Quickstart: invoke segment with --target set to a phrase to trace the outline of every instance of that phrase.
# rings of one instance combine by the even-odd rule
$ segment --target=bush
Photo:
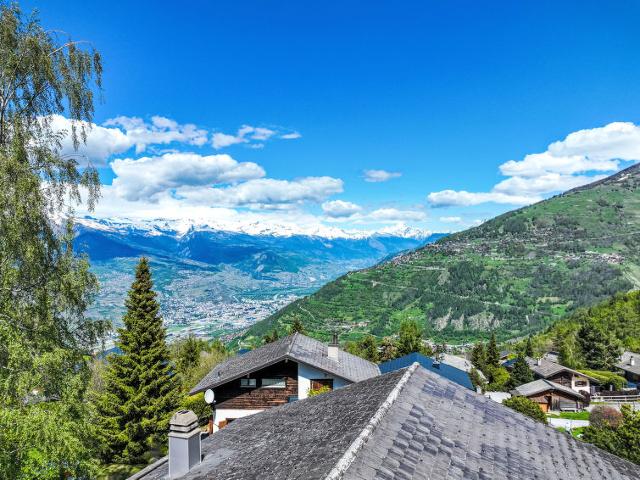
[[[201,422],[204,423],[204,419],[208,419],[212,413],[212,409],[210,405],[205,402],[203,393],[197,393],[199,394],[184,397],[179,405],[181,409],[189,410],[193,411]]]
[[[484,373],[488,377],[489,383],[486,388],[487,391],[507,391],[510,380],[510,376],[507,370],[503,367],[486,366]]]
[[[537,403],[525,397],[519,396],[514,396],[514,397],[504,400],[502,404],[539,422],[547,424],[547,419],[545,414]]]
[[[315,389],[310,389],[308,392],[308,397],[312,397],[326,393],[330,392],[331,390],[332,389],[325,385],[319,388]]]
[[[612,372],[607,371],[589,370],[578,370],[582,373],[598,380],[603,388],[608,389],[611,384],[613,386],[613,390],[618,391],[622,390],[626,386],[627,382],[625,378]]]
[[[616,408],[605,406],[595,406],[592,410],[590,416],[590,425],[595,428],[617,428],[622,421],[622,415]]]

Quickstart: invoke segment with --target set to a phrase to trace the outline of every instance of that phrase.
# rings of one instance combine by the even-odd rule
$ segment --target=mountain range
[[[74,247],[78,252],[87,253],[101,286],[100,292],[89,312],[92,317],[112,319],[117,324],[124,311],[124,298],[131,283],[136,262],[142,255],[150,257],[154,280],[161,302],[163,315],[171,336],[191,332],[204,336],[215,336],[249,326],[302,295],[310,294],[329,281],[351,270],[370,266],[401,251],[410,250],[440,238],[445,234],[432,234],[403,226],[377,233],[353,232],[332,228],[308,231],[286,226],[266,226],[255,224],[225,230],[219,225],[189,220],[157,220],[105,219],[84,217],[77,219]]]
[[[371,267],[348,273],[329,283],[313,294],[292,303],[249,329],[243,337],[249,342],[274,329],[284,331],[297,316],[311,334],[328,338],[331,331],[340,331],[343,339],[357,339],[368,333],[380,336],[394,334],[403,319],[416,319],[431,338],[452,343],[463,343],[487,337],[493,331],[501,340],[539,331],[578,307],[592,305],[616,293],[640,287],[640,165],[634,165],[610,177],[520,209],[501,215],[474,228],[444,237],[438,241]]]

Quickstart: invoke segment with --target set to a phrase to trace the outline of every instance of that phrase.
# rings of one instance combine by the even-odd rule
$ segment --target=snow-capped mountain
[[[164,316],[168,324],[189,330],[196,323],[199,327],[225,331],[257,321],[293,299],[313,292],[329,281],[350,270],[367,267],[402,251],[419,247],[442,236],[403,226],[382,230],[378,232],[350,231],[329,227],[306,229],[291,225],[266,226],[257,224],[221,225],[196,220],[133,220],[125,218],[102,219],[84,217],[76,220],[75,250],[88,254],[101,284],[101,291],[90,313],[97,317],[118,319],[122,313],[125,295],[130,284],[137,259],[143,255],[150,258],[156,286],[159,292]]]

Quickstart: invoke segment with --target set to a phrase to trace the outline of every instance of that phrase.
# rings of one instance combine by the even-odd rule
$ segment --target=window
[[[254,378],[241,378],[240,384],[241,388],[256,388],[256,379]]]
[[[286,388],[286,378],[282,377],[280,378],[263,378],[261,382],[262,387],[271,388]]]
[[[588,385],[587,381],[583,380],[576,380],[575,382],[575,386],[578,387],[586,387]]]

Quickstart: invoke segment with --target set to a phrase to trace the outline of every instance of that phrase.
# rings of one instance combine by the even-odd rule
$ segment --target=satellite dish
[[[205,402],[208,404],[212,404],[214,401],[215,397],[214,392],[212,389],[209,389],[205,391],[204,396]]]

